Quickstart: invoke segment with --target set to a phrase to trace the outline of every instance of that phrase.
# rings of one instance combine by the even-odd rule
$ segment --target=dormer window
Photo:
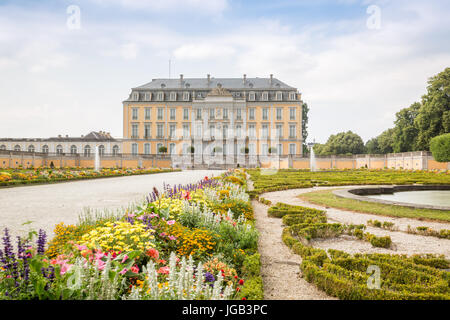
[[[147,93],[149,92],[145,93],[145,99],[146,101],[150,101],[151,99],[151,93]]]
[[[176,101],[177,99],[177,93],[175,92],[170,92],[170,101]]]
[[[294,92],[290,92],[289,95],[289,99],[292,100],[296,100],[296,93]]]
[[[281,101],[282,99],[282,92],[276,92],[276,99],[277,101]]]
[[[159,101],[163,101],[164,99],[164,93],[162,92],[158,92],[157,96],[157,100]]]
[[[262,95],[261,100],[263,101],[267,101],[268,99],[268,92],[263,92]]]
[[[249,101],[255,101],[255,92],[250,92],[248,98]]]
[[[184,92],[183,95],[183,101],[189,101],[190,96],[189,93],[190,92]]]
[[[132,98],[134,101],[138,101],[139,99],[139,93],[137,92],[133,92],[132,94]]]

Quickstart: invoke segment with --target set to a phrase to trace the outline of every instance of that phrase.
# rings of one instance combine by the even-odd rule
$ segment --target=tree
[[[167,147],[163,146],[159,147],[158,151],[161,153],[166,153],[167,151]]]
[[[433,137],[450,132],[450,68],[446,68],[445,70],[435,76],[430,78],[428,82],[427,93],[422,98],[422,102],[416,118],[414,122],[418,130],[418,133],[416,147],[417,150],[429,150],[430,145],[430,141]]]
[[[432,153],[435,160],[439,162],[449,162],[450,160],[450,133],[448,133],[443,135],[437,136],[431,139],[430,144],[430,149]]]
[[[396,117],[394,130],[393,145],[393,152],[397,153],[400,152],[404,152],[415,151],[418,132],[418,130],[414,123],[419,111],[420,107],[421,107],[420,103],[414,102],[409,108],[405,108],[396,113]]]
[[[379,148],[378,141],[377,137],[376,137],[367,141],[365,146],[366,148],[366,152],[369,154],[380,154],[381,152]]]
[[[303,145],[302,149],[304,154],[308,153],[309,151],[308,147],[306,143],[306,140],[308,136],[308,130],[307,132],[308,126],[308,116],[309,108],[307,104],[308,103],[303,103],[302,106],[302,137]]]
[[[351,131],[342,132],[335,135],[331,135],[327,140],[326,144],[322,145],[315,145],[314,152],[320,155],[333,155],[356,154],[360,154],[365,152],[365,148],[364,143],[361,137]]]
[[[394,152],[393,151],[394,137],[394,128],[390,128],[381,133],[377,138],[378,146],[380,153],[385,154]]]

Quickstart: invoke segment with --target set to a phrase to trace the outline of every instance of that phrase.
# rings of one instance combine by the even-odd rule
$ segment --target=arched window
[[[48,145],[44,145],[42,148],[42,152],[45,153],[49,153],[49,149]]]
[[[28,152],[35,152],[35,149],[34,145],[29,145],[28,148]]]
[[[1,145],[0,148],[0,150],[6,150],[6,145]]]
[[[85,157],[89,157],[91,153],[91,147],[88,145],[87,144],[84,148],[84,155]]]
[[[133,143],[132,146],[132,153],[133,155],[137,155],[138,153],[138,147],[137,143]]]
[[[151,147],[150,143],[145,143],[144,146],[144,154],[148,154],[147,155],[151,153]]]
[[[101,156],[104,156],[105,152],[105,148],[104,145],[100,145],[98,148],[100,157]]]
[[[62,154],[63,152],[63,147],[61,145],[57,145],[56,149],[56,153],[58,154]]]
[[[74,145],[72,145],[70,149],[70,153],[73,154],[77,154],[77,147]]]
[[[17,144],[14,148],[14,151],[21,151],[21,147],[18,145]]]
[[[114,156],[118,155],[119,151],[119,147],[116,145],[114,145],[112,151],[113,149],[113,154]]]

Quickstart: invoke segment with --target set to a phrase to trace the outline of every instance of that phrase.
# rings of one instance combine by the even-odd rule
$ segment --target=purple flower
[[[214,282],[215,280],[215,279],[214,275],[209,272],[207,272],[204,274],[205,278],[205,282]]]

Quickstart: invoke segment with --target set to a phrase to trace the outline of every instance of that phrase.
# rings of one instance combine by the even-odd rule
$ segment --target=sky
[[[450,1],[382,0],[377,1],[353,0],[281,0],[275,1],[253,0],[44,0],[38,1],[0,0],[0,137],[17,138],[21,137],[42,138],[60,135],[79,136],[94,130],[110,132],[114,137],[122,137],[122,101],[127,98],[132,88],[150,82],[153,78],[169,78],[169,59],[171,77],[218,77],[266,77],[270,75],[298,89],[309,108],[308,140],[324,143],[331,134],[350,130],[360,135],[366,141],[393,126],[396,112],[420,99],[425,94],[428,78],[450,66]]]

